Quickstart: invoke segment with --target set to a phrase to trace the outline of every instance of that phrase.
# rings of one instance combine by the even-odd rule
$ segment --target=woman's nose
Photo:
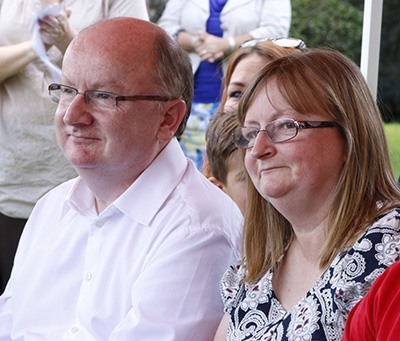
[[[250,155],[255,158],[258,158],[271,155],[274,153],[275,149],[274,143],[268,138],[266,131],[262,130],[257,134],[257,135],[254,141],[254,145],[253,146],[250,150]]]

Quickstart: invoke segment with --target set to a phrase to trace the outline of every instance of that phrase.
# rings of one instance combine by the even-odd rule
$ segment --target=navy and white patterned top
[[[225,311],[231,315],[227,336],[227,340],[231,341],[248,340],[294,340],[298,341],[309,340],[340,340],[349,311],[367,292],[376,278],[382,274],[385,269],[400,258],[400,209],[395,209],[380,217],[350,249],[340,253],[318,280],[313,288],[293,307],[288,312],[284,309],[275,295],[272,286],[272,279],[273,271],[269,270],[257,283],[251,285],[240,283],[244,276],[244,268],[240,265],[230,267],[224,275],[221,281],[221,291],[225,306]]]

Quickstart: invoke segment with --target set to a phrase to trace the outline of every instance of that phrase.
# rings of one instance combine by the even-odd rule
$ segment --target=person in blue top
[[[199,0],[169,0],[157,24],[174,36],[177,41],[190,55],[195,79],[193,105],[186,129],[180,140],[180,144],[186,155],[194,161],[197,167],[201,169],[205,145],[205,133],[210,118],[218,108],[221,94],[223,73],[222,60],[245,41],[256,38],[275,37],[286,37],[289,32],[291,16],[291,5],[290,0],[211,0],[207,1]]]

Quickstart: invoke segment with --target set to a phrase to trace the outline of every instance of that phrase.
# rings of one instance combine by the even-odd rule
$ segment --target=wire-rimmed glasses
[[[100,109],[105,110],[112,110],[117,106],[119,101],[139,101],[143,100],[148,101],[162,101],[167,102],[176,98],[171,97],[152,95],[136,95],[124,96],[104,91],[94,90],[88,90],[83,93],[78,92],[78,90],[72,87],[65,85],[55,83],[51,83],[48,88],[51,99],[55,102],[63,106],[69,106],[78,94],[84,96],[85,102],[87,103],[91,103]]]
[[[295,48],[301,50],[305,49],[306,45],[304,41],[300,39],[291,37],[286,37],[288,38],[259,38],[253,39],[246,41],[240,45],[241,49],[243,47],[247,47],[256,45],[256,44],[261,42],[268,41],[285,48]]]
[[[279,143],[291,140],[297,136],[299,130],[305,129],[318,128],[333,127],[337,126],[337,123],[332,121],[297,121],[293,119],[278,119],[267,124],[264,129],[250,126],[238,127],[233,134],[234,142],[237,147],[241,149],[245,149],[252,148],[259,133],[262,132],[266,133],[269,140],[275,143]]]

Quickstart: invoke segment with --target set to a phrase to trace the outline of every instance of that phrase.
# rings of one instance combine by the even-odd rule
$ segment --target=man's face
[[[119,101],[115,107],[105,110],[95,105],[93,101],[85,102],[84,96],[78,94],[69,105],[59,105],[56,112],[55,121],[58,142],[65,156],[78,171],[86,169],[96,169],[114,176],[136,175],[142,171],[154,157],[157,140],[157,130],[162,118],[159,103],[146,101]],[[76,88],[80,94],[88,90],[99,90],[113,93],[117,95],[157,95],[151,86],[146,72],[147,68],[135,66],[135,61],[126,57],[116,57],[114,52],[110,53],[112,57],[107,57],[107,51],[98,51],[82,44],[69,49],[64,61],[63,68],[62,84]]]

